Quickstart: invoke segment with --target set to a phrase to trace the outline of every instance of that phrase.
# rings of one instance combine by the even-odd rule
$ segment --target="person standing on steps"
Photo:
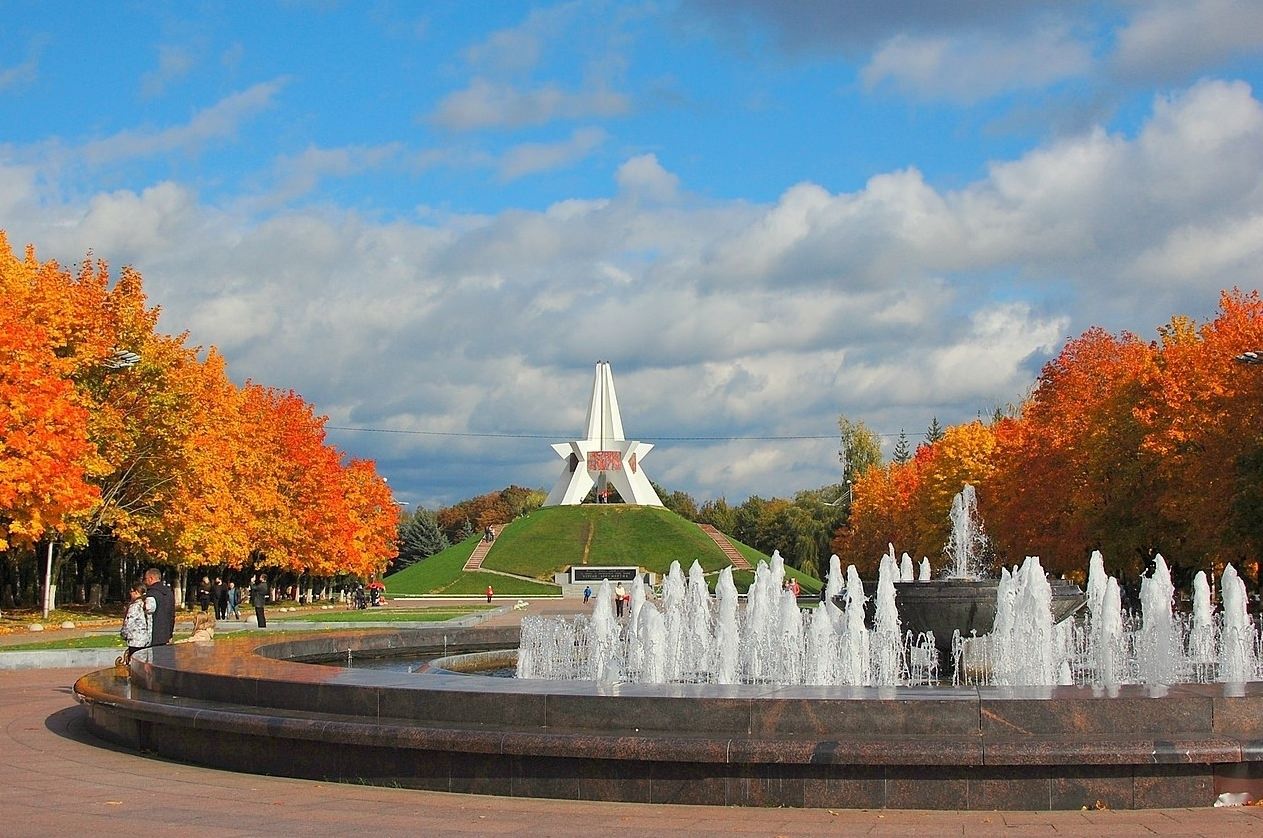
[[[266,628],[265,606],[268,598],[268,588],[266,576],[258,573],[257,579],[250,589],[250,601],[255,610],[258,628]]]

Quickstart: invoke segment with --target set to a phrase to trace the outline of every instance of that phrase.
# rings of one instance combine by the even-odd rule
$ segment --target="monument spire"
[[[585,430],[585,438],[551,446],[565,461],[561,475],[542,506],[580,505],[594,485],[602,492],[611,484],[626,504],[663,506],[640,464],[654,445],[625,439],[610,364],[604,361],[597,361]]]

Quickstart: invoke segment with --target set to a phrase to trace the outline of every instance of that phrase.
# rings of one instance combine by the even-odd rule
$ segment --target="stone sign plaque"
[[[597,567],[571,566],[571,577],[572,583],[598,583],[606,579],[612,582],[629,582],[635,579],[639,571],[637,567]]]

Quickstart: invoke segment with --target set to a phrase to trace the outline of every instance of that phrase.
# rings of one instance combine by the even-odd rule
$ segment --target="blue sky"
[[[1263,252],[1263,4],[1242,0],[1103,2],[732,0],[536,3],[292,2],[0,3],[0,230],[69,265],[92,253],[140,269],[165,329],[223,350],[234,376],[297,389],[331,419],[331,440],[350,455],[374,457],[402,499],[433,506],[514,483],[550,487],[558,468],[545,440],[455,434],[577,434],[596,359],[612,361],[628,435],[659,444],[644,465],[656,482],[703,497],[787,494],[836,480],[837,414],[918,439],[932,417],[955,423],[1021,400],[1064,340],[1095,324],[1148,337],[1173,315],[1212,316],[1220,288],[1258,288]],[[823,437],[819,439],[683,439],[679,437]]]

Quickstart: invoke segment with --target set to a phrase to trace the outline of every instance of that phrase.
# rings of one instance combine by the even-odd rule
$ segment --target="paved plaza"
[[[249,775],[184,765],[119,750],[98,740],[85,730],[86,712],[76,703],[70,688],[82,669],[46,668],[0,671],[0,718],[4,732],[0,753],[0,832],[6,836],[149,836],[211,834],[215,836],[328,835],[540,835],[544,836],[675,835],[812,836],[826,834],[859,835],[1234,835],[1263,835],[1263,807],[1125,811],[1042,812],[955,812],[800,809],[750,809],[501,798],[370,787]],[[538,602],[526,611],[570,611],[572,604]],[[498,623],[520,618],[521,613],[505,609],[493,619]]]

